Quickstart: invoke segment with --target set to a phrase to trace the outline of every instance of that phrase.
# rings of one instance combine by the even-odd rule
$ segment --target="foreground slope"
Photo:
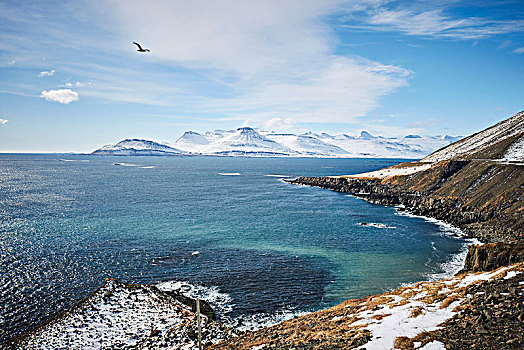
[[[413,286],[405,287],[380,295],[370,296],[360,299],[349,300],[335,307],[283,322],[272,327],[249,333],[212,346],[211,349],[248,350],[320,349],[423,349],[427,350],[446,349],[522,349],[524,345],[524,273],[524,264],[520,263],[488,272],[466,273],[452,278],[435,282],[419,282]]]
[[[423,159],[422,162],[435,162],[444,160],[459,159],[497,159],[509,161],[522,161],[524,157],[524,110],[514,116],[484,130],[467,137],[431,154]],[[509,148],[507,143],[513,145]],[[499,147],[493,148],[497,143]]]
[[[190,307],[181,303],[173,296],[149,285],[131,285],[108,279],[99,289],[70,309],[56,316],[33,330],[0,345],[1,349],[153,349],[167,348],[172,349],[198,349],[197,336],[197,326],[195,314]],[[213,344],[237,334],[233,331],[203,315],[203,344]]]

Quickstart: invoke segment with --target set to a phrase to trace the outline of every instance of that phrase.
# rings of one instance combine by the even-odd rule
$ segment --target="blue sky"
[[[202,132],[217,129],[230,129],[246,125],[269,130],[299,132],[308,131],[355,134],[363,130],[386,136],[402,136],[415,133],[430,135],[466,135],[489,126],[524,109],[524,4],[521,0],[493,1],[272,0],[256,1],[228,0],[158,1],[154,0],[60,1],[22,1],[0,0],[0,152],[89,152],[105,144],[114,143],[124,138],[141,138],[173,142],[187,130]],[[145,54],[137,52],[133,40],[152,51]]]

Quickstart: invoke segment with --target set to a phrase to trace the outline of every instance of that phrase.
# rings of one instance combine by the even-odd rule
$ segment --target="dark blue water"
[[[381,292],[443,272],[443,264],[463,249],[464,241],[447,235],[442,227],[422,219],[399,216],[393,208],[373,205],[343,194],[321,189],[290,185],[271,175],[285,176],[350,174],[373,170],[397,163],[391,160],[185,157],[116,157],[33,155],[5,155],[0,155],[0,340],[4,340],[69,307],[102,284],[108,277],[131,283],[156,283],[164,281],[184,281],[213,295],[222,320],[233,325],[245,325],[285,314],[316,310],[353,298]],[[388,224],[388,228],[358,226],[362,222]],[[117,166],[123,162],[140,166]],[[60,157],[74,161],[58,161]],[[220,175],[234,172],[241,175]]]

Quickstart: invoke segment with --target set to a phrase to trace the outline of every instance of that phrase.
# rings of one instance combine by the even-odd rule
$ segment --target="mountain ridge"
[[[219,156],[304,157],[349,158],[392,158],[419,159],[429,154],[435,150],[447,146],[458,137],[444,136],[432,136],[409,135],[397,138],[387,138],[380,136],[375,136],[366,131],[362,131],[358,136],[351,136],[343,133],[334,135],[323,133],[319,134],[311,132],[299,133],[281,133],[259,130],[249,127],[243,127],[232,130],[217,130],[202,134],[192,131],[187,131],[173,143],[161,142],[139,139],[128,139],[121,141],[114,145],[105,145],[91,153],[97,155],[210,155]]]

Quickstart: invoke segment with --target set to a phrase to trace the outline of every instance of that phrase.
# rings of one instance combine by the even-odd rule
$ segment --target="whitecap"
[[[58,161],[65,162],[89,162],[89,160],[80,160],[68,159],[64,159],[60,158],[59,160],[58,158]]]
[[[141,165],[134,164],[128,163],[114,163],[114,165],[119,166],[137,167],[140,167]]]
[[[242,174],[238,173],[219,173],[219,175],[226,176],[239,176]]]
[[[380,223],[370,223],[362,222],[357,224],[358,226],[371,227],[382,229],[394,229],[397,227],[391,225]]]
[[[192,284],[186,281],[167,281],[156,284],[156,287],[163,291],[174,291],[192,299],[196,299],[197,297],[209,303],[218,316],[222,316],[231,312],[233,308],[232,299],[229,294],[221,292],[218,286],[214,286],[208,287],[196,284]]]
[[[286,175],[274,174],[267,174],[264,176],[269,177],[284,178],[288,178],[290,177]]]
[[[143,166],[139,168],[143,169],[152,169],[157,167],[155,166]]]

